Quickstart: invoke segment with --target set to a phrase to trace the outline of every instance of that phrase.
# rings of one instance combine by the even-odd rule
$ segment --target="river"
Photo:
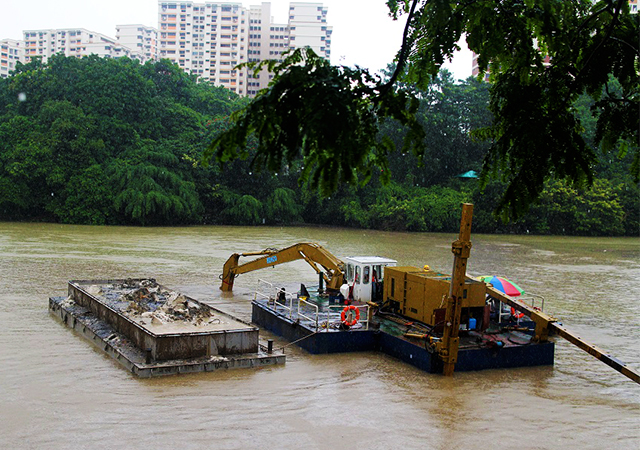
[[[235,370],[151,379],[137,379],[47,313],[48,297],[65,295],[68,279],[149,277],[246,319],[250,317],[250,293],[258,279],[316,281],[316,277],[303,261],[238,277],[233,295],[221,297],[217,281],[225,260],[234,252],[287,246],[296,242],[318,242],[337,256],[376,255],[397,259],[400,265],[428,265],[442,271],[451,271],[453,234],[398,233],[311,227],[220,227],[142,228],[0,223],[0,448],[75,449],[93,448],[204,449],[354,449],[482,449],[505,448],[550,449],[640,449],[640,386],[563,340],[557,340],[555,366],[453,374],[452,379],[426,373],[379,353],[310,355],[295,347],[287,348],[287,364],[252,370]],[[588,340],[640,371],[640,239],[472,235],[473,246],[468,266],[471,275],[499,274],[511,278],[527,291],[545,296],[545,310]]]

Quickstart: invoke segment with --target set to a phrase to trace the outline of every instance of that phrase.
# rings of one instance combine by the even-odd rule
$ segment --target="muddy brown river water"
[[[222,298],[217,283],[224,261],[234,252],[287,246],[296,242],[317,241],[337,256],[372,255],[392,257],[403,265],[429,266],[442,271],[451,271],[453,234],[411,234],[323,228],[209,227],[169,228],[132,228],[0,223],[0,449],[125,449],[134,448],[161,449],[500,449],[640,449],[640,386],[566,342],[557,340],[555,366],[454,374],[453,378],[427,374],[380,353],[310,355],[295,347],[287,347],[287,364],[280,366],[138,380],[47,314],[48,296],[65,294],[68,279],[154,277],[162,284],[248,320],[251,294],[259,278],[283,282],[295,280],[313,283],[317,278],[303,261],[238,277],[234,293]],[[573,238],[472,235],[473,247],[467,271],[472,275],[505,275],[528,291],[545,296],[545,310],[587,339],[640,371],[640,238]]]

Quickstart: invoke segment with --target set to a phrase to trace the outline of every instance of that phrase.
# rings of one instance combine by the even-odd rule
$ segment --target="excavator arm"
[[[223,267],[222,282],[220,289],[224,291],[232,291],[235,277],[240,274],[301,259],[305,260],[318,274],[322,275],[328,289],[337,291],[344,282],[344,263],[317,243],[299,243],[283,249],[267,249],[256,252],[239,253],[232,254]],[[240,257],[248,256],[261,256],[244,264],[239,264]]]

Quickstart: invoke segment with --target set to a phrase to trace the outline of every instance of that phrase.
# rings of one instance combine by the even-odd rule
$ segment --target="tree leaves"
[[[305,163],[299,180],[318,187],[324,196],[335,192],[339,182],[366,182],[377,168],[388,178],[388,155],[395,147],[393,137],[377,134],[383,119],[392,118],[409,127],[404,140],[397,150],[422,156],[425,148],[424,136],[415,115],[419,101],[411,84],[425,90],[442,65],[457,49],[459,40],[465,36],[470,49],[479,55],[480,77],[489,68],[492,83],[490,109],[495,121],[475,136],[493,140],[485,159],[482,183],[486,184],[490,177],[500,177],[509,184],[497,208],[504,219],[514,220],[522,216],[539,196],[546,181],[555,177],[566,180],[578,187],[592,183],[595,152],[580,135],[581,125],[576,118],[575,101],[585,92],[599,101],[594,105],[597,119],[596,144],[608,151],[619,145],[621,150],[635,152],[634,176],[640,176],[640,164],[638,143],[640,92],[638,36],[638,14],[630,15],[626,0],[593,1],[589,0],[495,0],[454,2],[442,0],[387,0],[390,13],[396,20],[406,14],[407,20],[403,44],[397,55],[398,67],[387,83],[359,68],[333,67],[307,51],[295,50],[281,64],[275,61],[247,64],[255,70],[266,68],[277,74],[272,84],[241,112],[234,116],[235,124],[214,140],[204,157],[224,163],[233,158],[249,156],[244,148],[250,135],[257,139],[254,166],[275,171],[300,156]],[[619,86],[615,93],[608,91],[611,75]]]
[[[182,176],[170,168],[178,162],[176,156],[166,151],[155,151],[152,146],[138,150],[132,155],[131,159],[115,160],[110,164],[110,180],[115,194],[114,201],[114,209],[125,216],[127,221],[144,225],[174,224],[187,223],[202,212],[202,205],[197,194],[194,182],[185,181]]]
[[[619,83],[619,95],[606,95],[595,106],[598,112],[596,142],[610,150],[619,139],[630,139],[637,155],[640,120],[638,115],[640,76],[638,69],[638,16],[629,14],[627,2],[621,0],[597,2],[586,1],[531,0],[523,2],[515,0],[472,2],[424,1],[413,19],[409,44],[412,49],[408,77],[422,86],[436,73],[444,58],[450,56],[456,41],[465,35],[469,48],[479,55],[480,74],[490,68],[492,82],[490,108],[495,120],[480,136],[492,138],[494,143],[484,162],[483,184],[487,182],[490,176],[502,176],[509,185],[497,209],[505,219],[516,219],[522,216],[542,191],[545,181],[556,176],[580,186],[593,180],[594,152],[580,135],[580,126],[574,117],[574,103],[584,91],[599,99],[612,75]]]
[[[92,56],[79,59],[55,54],[45,66],[37,60],[19,67],[16,74],[0,83],[0,185],[7,187],[0,198],[0,217],[11,218],[56,220],[75,223],[175,224],[199,222],[203,208],[185,156],[199,153],[211,137],[204,124],[214,118],[204,113],[226,114],[235,109],[234,102],[238,97],[227,90],[200,85],[176,66],[167,61],[151,62],[144,66],[127,58],[109,59]],[[18,93],[25,93],[27,101],[19,101]]]
[[[381,93],[376,79],[365,70],[332,66],[309,49],[297,49],[289,54],[282,63],[267,62],[247,65],[257,71],[268,65],[278,76],[277,81],[233,117],[234,125],[216,137],[205,153],[205,160],[215,157],[221,164],[238,157],[248,157],[247,141],[251,137],[256,136],[256,148],[252,149],[253,167],[276,172],[285,164],[302,159],[301,183],[308,182],[326,195],[336,191],[339,182],[355,183],[369,181],[375,167],[386,167],[387,155],[396,148],[386,139],[377,140],[378,122],[387,116],[409,126],[404,148],[421,153],[423,132],[413,117],[419,102],[404,90]]]

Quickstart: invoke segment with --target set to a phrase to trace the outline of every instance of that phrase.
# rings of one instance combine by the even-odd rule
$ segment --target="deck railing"
[[[318,306],[312,303],[307,301],[303,296],[298,299],[298,306],[297,313],[299,318],[301,317],[306,319],[310,321],[315,324],[315,330],[317,333],[319,326],[319,310]],[[313,312],[313,317],[308,316],[302,313],[302,306],[310,307]]]
[[[534,294],[527,294],[526,296],[522,296],[516,297],[513,299],[525,303],[533,308],[538,309],[542,312],[544,312],[544,304],[545,300],[543,296]],[[499,308],[498,323],[502,323],[504,317],[508,318],[512,315],[510,307],[505,306],[502,302],[498,302]],[[540,306],[535,306],[538,301]],[[517,319],[517,323],[519,323],[520,319]]]
[[[341,316],[342,312],[345,307],[344,305],[329,305],[328,308],[327,324],[341,321]],[[360,317],[358,323],[362,325],[365,330],[369,329],[369,305],[354,305],[360,312]],[[327,328],[328,331],[328,325]]]
[[[289,318],[292,319],[293,315],[293,302],[294,298],[291,294],[285,293],[285,298],[283,302],[278,299],[278,289],[271,283],[260,278],[258,281],[258,290],[255,291],[254,300],[260,298],[267,299],[267,306],[275,311],[277,307],[279,307],[285,310]]]
[[[325,331],[329,331],[331,324],[339,324],[341,321],[341,315],[344,305],[328,305],[326,313],[321,312],[317,304],[310,302],[304,297],[299,297],[291,293],[285,292],[284,301],[278,299],[279,289],[266,280],[258,279],[258,288],[255,292],[254,296],[254,300],[262,299],[267,301],[267,307],[286,316],[291,320],[298,320],[302,319],[310,321],[316,332],[320,332],[323,327]],[[360,315],[358,322],[364,329],[369,330],[369,305],[357,305]]]

